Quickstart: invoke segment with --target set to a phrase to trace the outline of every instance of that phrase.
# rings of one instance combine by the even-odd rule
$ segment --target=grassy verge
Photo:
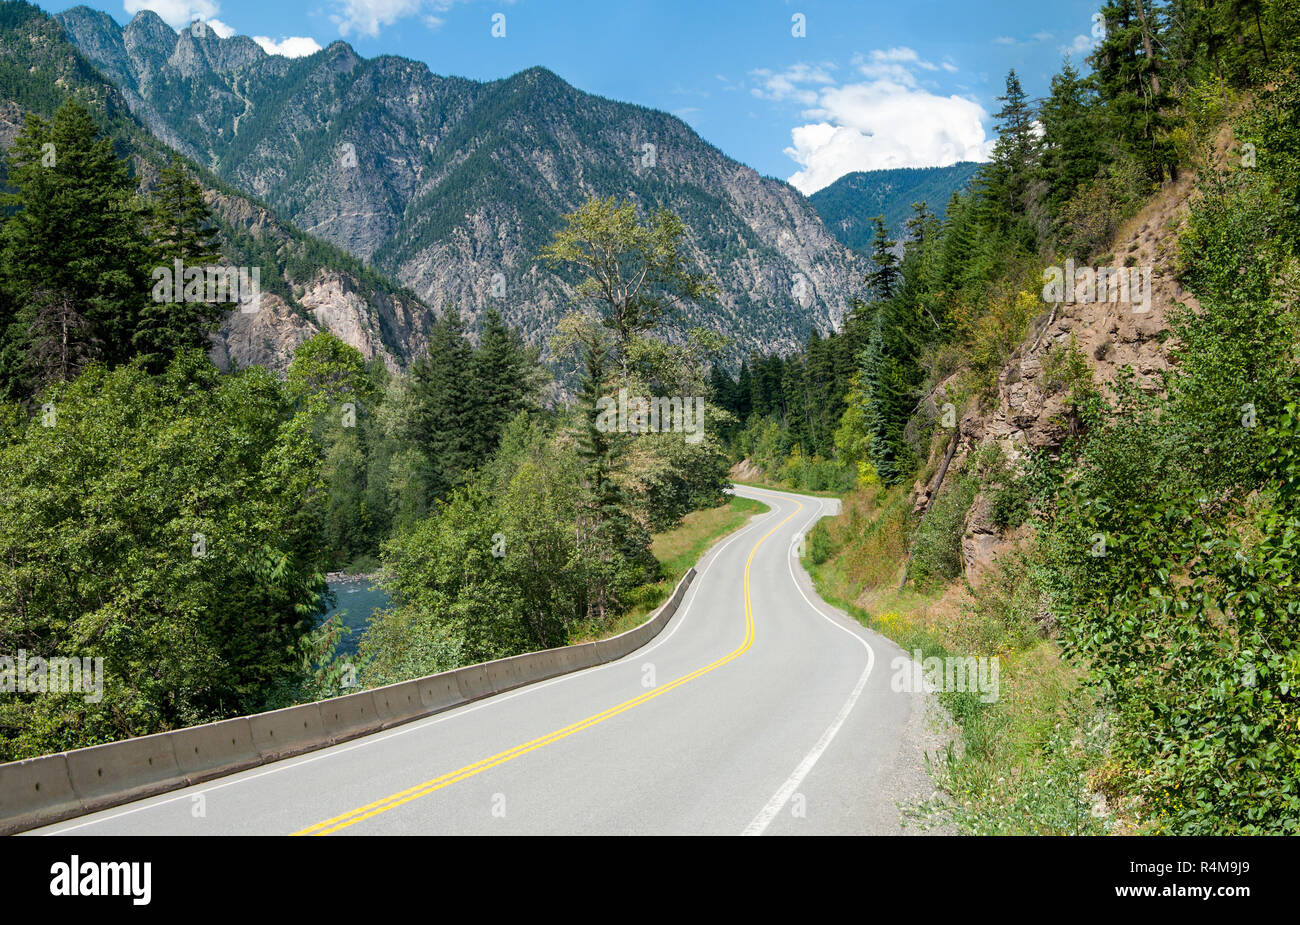
[[[825,522],[830,552],[818,563],[805,556],[805,564],[821,597],[921,657],[997,656],[999,667],[997,700],[986,704],[977,693],[940,692],[937,697],[961,730],[958,739],[935,756],[930,771],[941,796],[907,811],[911,821],[920,827],[947,824],[966,834],[1103,834],[1112,830],[1112,820],[1095,794],[1105,765],[1106,731],[1090,698],[1080,686],[1081,672],[1061,658],[1057,645],[1040,631],[1032,550],[1009,554],[973,589],[962,579],[927,590],[897,589],[912,520],[902,514],[901,489],[849,493],[843,515]]]
[[[651,550],[660,564],[662,576],[660,580],[637,589],[628,610],[613,621],[597,631],[587,625],[571,634],[570,643],[575,644],[610,637],[634,628],[644,621],[649,614],[663,603],[676,585],[686,573],[715,542],[743,526],[754,515],[769,510],[768,505],[749,499],[732,496],[727,502],[716,507],[692,512],[675,528],[652,536]]]

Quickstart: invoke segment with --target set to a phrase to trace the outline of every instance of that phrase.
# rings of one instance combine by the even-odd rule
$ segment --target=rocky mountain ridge
[[[713,274],[720,291],[716,304],[686,306],[683,321],[728,334],[734,363],[751,351],[793,350],[816,328],[824,331],[837,324],[860,289],[867,264],[832,235],[808,200],[791,187],[729,159],[671,115],[581,92],[542,67],[488,83],[434,75],[424,64],[388,55],[365,60],[343,41],[299,60],[268,55],[247,37],[220,38],[203,26],[175,32],[149,10],[139,13],[123,28],[101,12],[78,7],[57,15],[72,42],[119,87],[129,107],[157,136],[308,232],[346,251],[412,291],[436,310],[454,304],[471,323],[493,305],[533,343],[543,344],[572,304],[572,283],[540,267],[534,258],[567,213],[591,196],[626,196],[645,208],[665,205],[678,213],[690,230],[687,257]]]

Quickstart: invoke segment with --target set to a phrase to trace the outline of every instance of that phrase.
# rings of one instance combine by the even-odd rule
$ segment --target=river
[[[343,623],[353,631],[341,641],[339,649],[340,654],[355,654],[361,636],[367,627],[374,610],[388,607],[389,596],[367,577],[331,579],[328,583],[336,598],[336,604],[322,616],[322,622],[337,612],[342,612]]]

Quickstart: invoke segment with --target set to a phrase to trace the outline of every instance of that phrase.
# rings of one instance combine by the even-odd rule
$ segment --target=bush
[[[912,538],[909,574],[919,587],[926,588],[957,578],[963,574],[963,560],[961,544],[967,514],[978,490],[979,482],[974,473],[963,473],[943,487],[926,512]]]
[[[822,565],[830,558],[834,551],[833,544],[824,520],[819,520],[810,532],[808,538],[808,556],[814,565]]]

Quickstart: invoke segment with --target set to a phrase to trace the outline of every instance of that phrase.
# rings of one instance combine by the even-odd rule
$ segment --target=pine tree
[[[1099,115],[1093,95],[1067,57],[1060,73],[1054,76],[1051,83],[1051,94],[1041,107],[1040,118],[1043,128],[1042,174],[1047,185],[1046,202],[1049,211],[1054,217],[1066,201],[1072,197],[1081,185],[1093,179],[1105,161],[1101,135],[1097,130]]]
[[[787,441],[787,449],[799,446],[808,456],[813,453],[809,402],[807,391],[806,373],[801,355],[795,354],[786,358],[782,364],[781,388],[785,430]]]
[[[745,359],[741,365],[735,389],[734,412],[741,423],[747,420],[753,409],[753,379],[749,362]]]
[[[1005,94],[997,98],[1004,104],[996,115],[998,136],[993,149],[990,163],[980,171],[979,199],[987,226],[1006,236],[1015,247],[1031,252],[1036,244],[1032,229],[1027,219],[1031,211],[1031,181],[1037,170],[1039,158],[1039,142],[1035,131],[1033,113],[1018,76],[1013,68],[1007,75]]]
[[[479,346],[474,352],[470,365],[470,377],[480,425],[475,451],[478,458],[487,458],[495,449],[505,425],[520,412],[535,406],[538,367],[536,352],[525,345],[518,331],[507,326],[494,308],[485,312]]]
[[[881,214],[871,220],[874,228],[871,252],[871,258],[874,268],[866,277],[866,289],[876,301],[889,299],[897,292],[901,282],[898,257],[892,252],[897,243],[891,239]]]
[[[843,412],[847,381],[841,381],[837,374],[835,359],[837,347],[834,333],[823,340],[815,329],[811,334],[805,353],[805,377],[810,434],[809,453],[827,458],[833,454],[833,433]]]
[[[1108,114],[1114,136],[1138,159],[1152,180],[1159,182],[1166,177],[1176,178],[1176,158],[1170,138],[1169,96],[1161,75],[1167,63],[1160,50],[1163,46],[1163,29],[1156,8],[1149,9],[1142,0],[1111,0],[1100,10],[1106,21],[1106,35],[1089,58],[1093,68],[1091,79]]]
[[[936,236],[939,227],[938,222],[933,212],[925,201],[911,203],[912,212],[905,224],[905,247],[920,250]]]
[[[482,459],[475,454],[481,428],[476,419],[477,412],[472,384],[472,349],[465,336],[463,323],[456,308],[447,308],[432,328],[427,353],[414,364],[411,373],[411,397],[413,406],[408,427],[410,435],[425,457],[429,468],[430,501],[443,497],[454,487],[462,483],[469,472]]]
[[[215,265],[220,256],[215,228],[200,185],[190,177],[179,156],[175,155],[160,172],[158,185],[151,198],[147,227],[153,238],[152,258],[154,266],[172,273],[177,259],[185,269]],[[204,299],[176,298],[170,301],[147,300],[132,344],[152,370],[160,369],[177,350],[193,347],[206,348],[210,333],[217,328],[220,318],[234,303],[233,297],[222,301],[206,301],[206,286]]]
[[[81,362],[96,357],[114,365],[128,360],[147,294],[147,246],[126,165],[115,154],[111,140],[99,137],[91,113],[71,98],[58,108],[50,122],[31,114],[8,154],[8,185],[15,191],[0,198],[10,213],[0,241],[0,285],[4,292],[8,325],[0,334],[0,387],[14,395],[28,394],[37,384],[74,373]],[[36,323],[39,315],[47,319],[49,305],[61,305],[60,317],[73,323],[57,325],[70,341],[57,355],[78,358],[58,370],[47,363],[55,355],[32,341],[50,326]]]
[[[735,384],[725,369],[716,363],[710,366],[709,377],[711,400],[715,405],[731,414],[736,415]]]
[[[867,429],[870,436],[870,456],[882,482],[889,485],[901,482],[910,474],[915,464],[914,455],[906,439],[906,426],[915,402],[915,393],[921,374],[916,363],[916,345],[909,332],[904,313],[896,300],[879,304],[869,331],[867,343],[858,361]]]
[[[595,336],[581,346],[584,368],[578,408],[577,452],[583,467],[583,485],[578,523],[579,550],[585,560],[588,616],[602,620],[618,609],[623,595],[637,585],[655,576],[658,566],[649,548],[650,534],[628,515],[626,494],[613,477],[615,435],[601,425],[600,400],[605,396],[611,345],[604,337]]]

